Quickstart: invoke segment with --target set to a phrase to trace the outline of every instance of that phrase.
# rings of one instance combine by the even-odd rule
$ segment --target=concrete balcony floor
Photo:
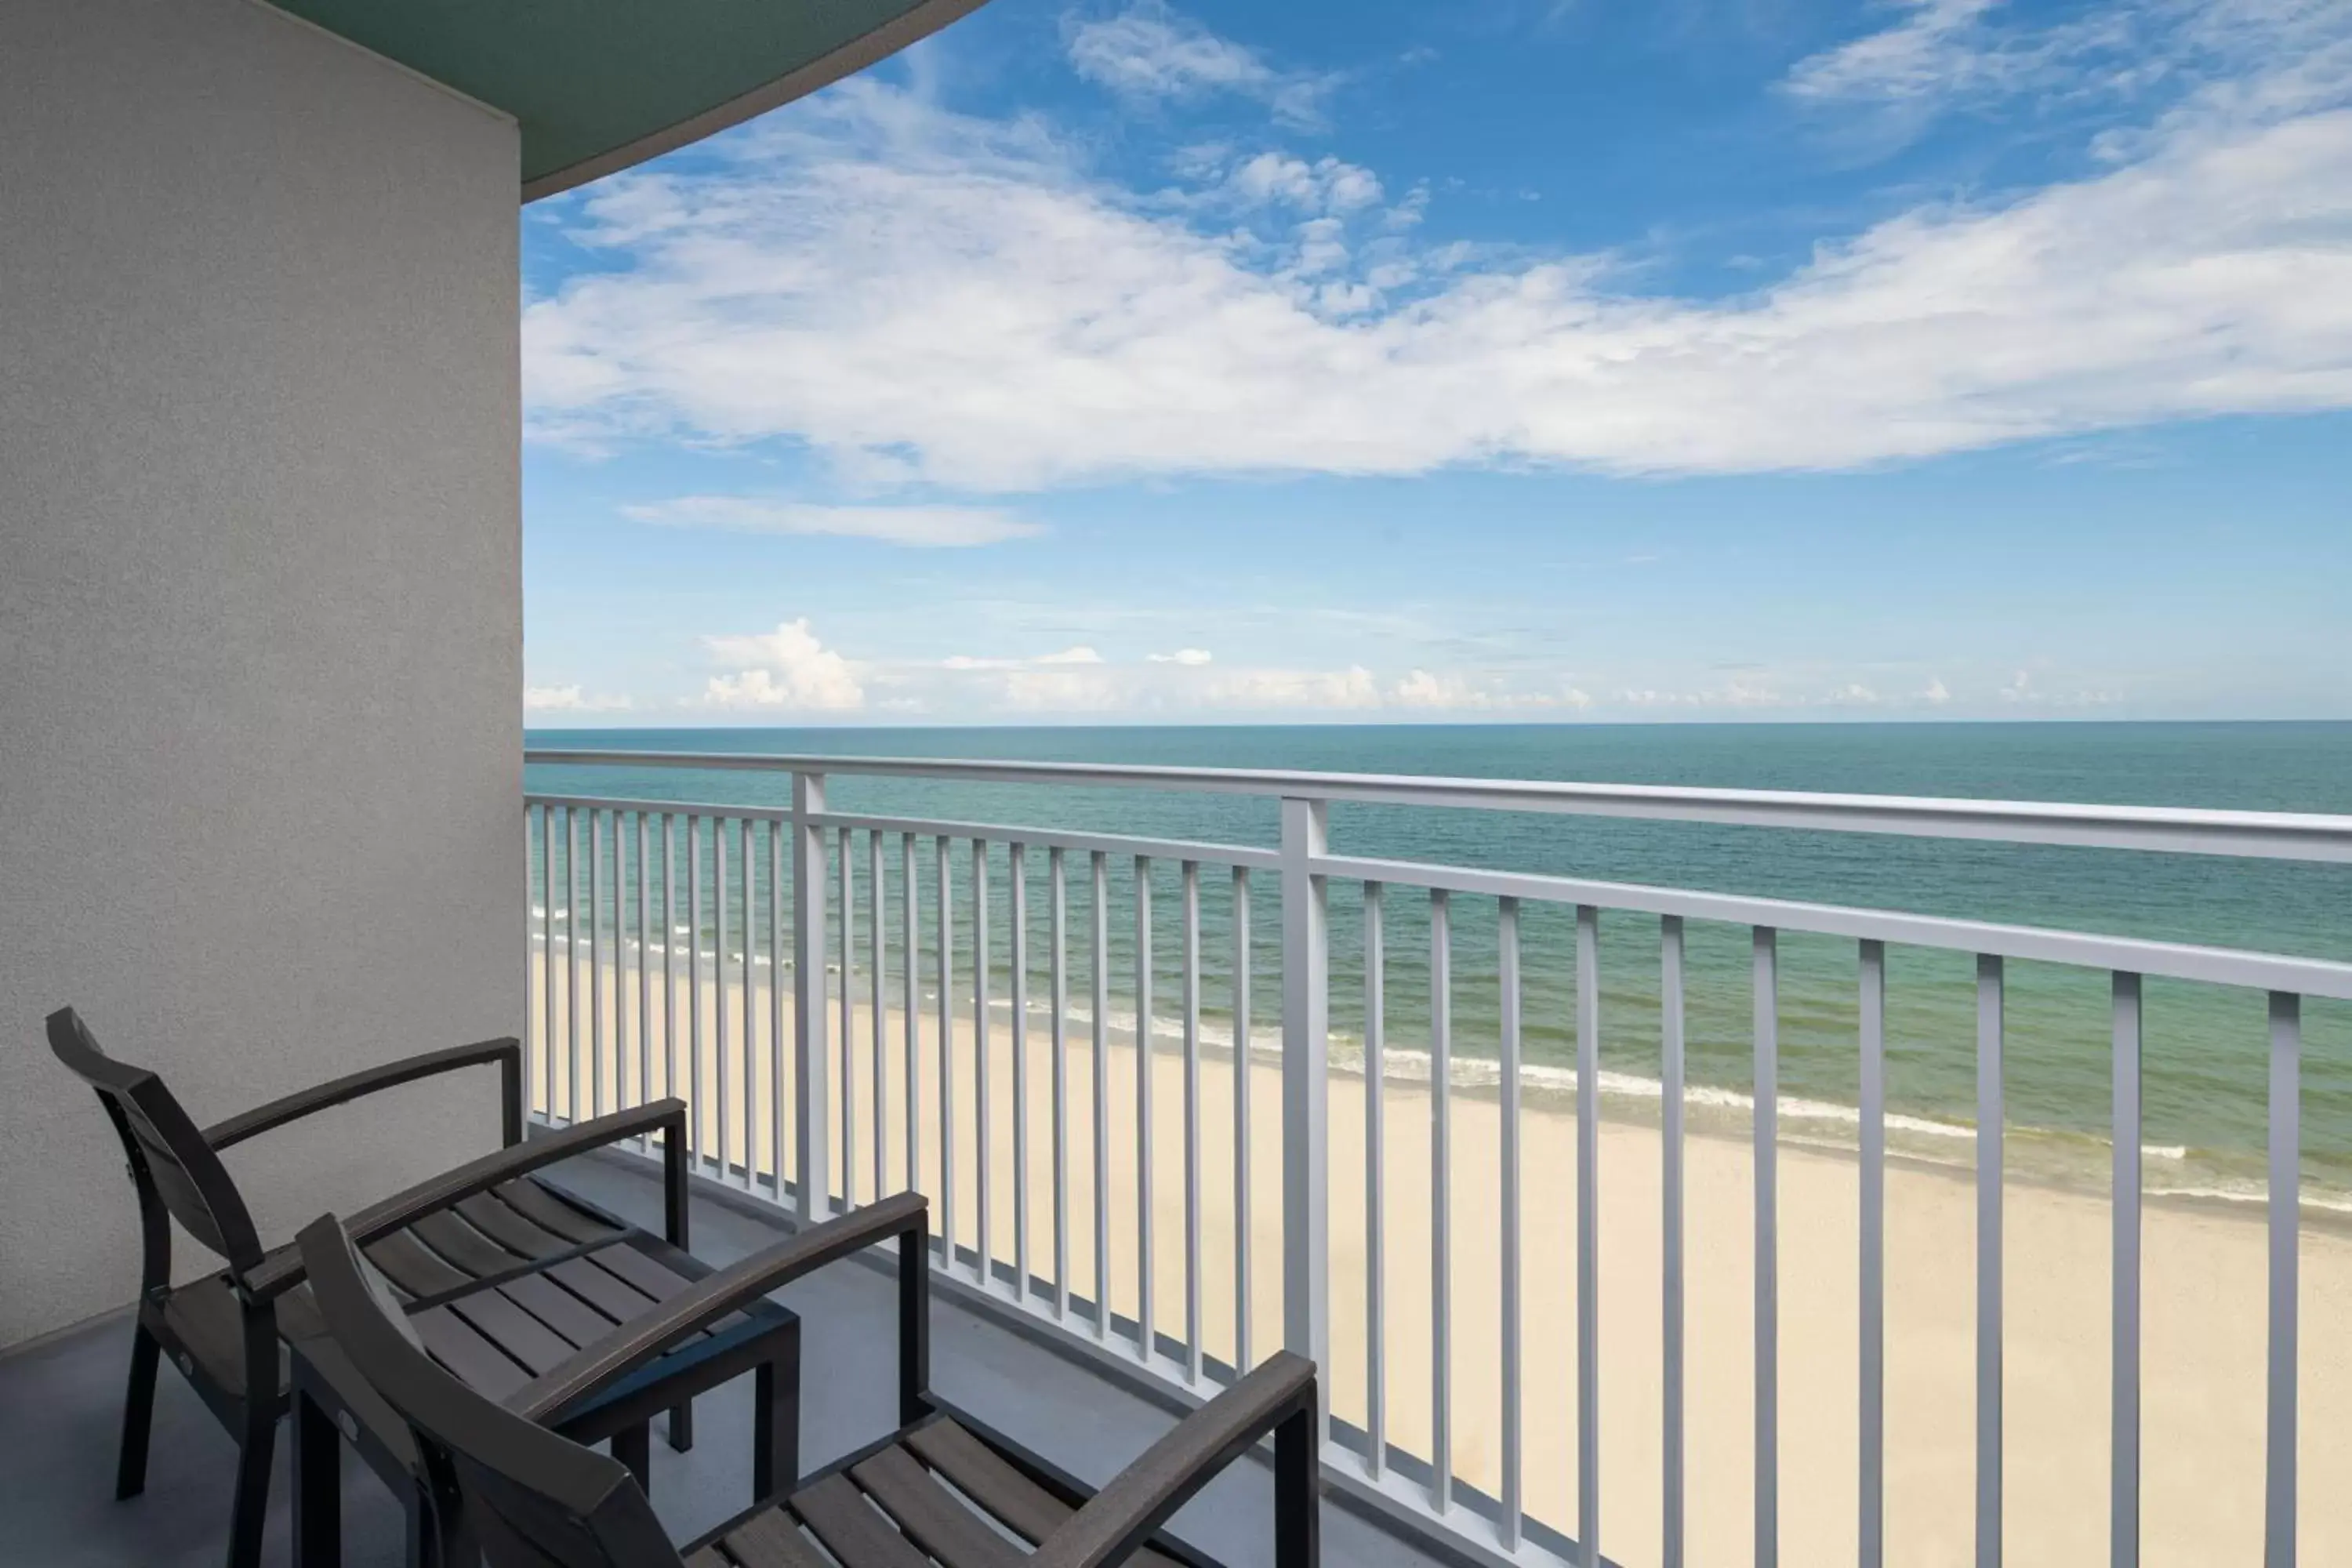
[[[159,1384],[147,1492],[121,1503],[110,1495],[128,1341],[127,1319],[117,1315],[0,1357],[0,1563],[51,1568],[216,1568],[224,1558],[235,1449],[224,1432],[167,1364]],[[934,1385],[1073,1474],[1104,1481],[1171,1425],[1170,1412],[1007,1328],[941,1299],[933,1306]],[[779,1294],[804,1321],[802,1439],[804,1465],[819,1465],[890,1429],[896,1392],[891,1285],[879,1270],[838,1265]],[[750,1502],[749,1382],[741,1379],[698,1402],[698,1445],[683,1456],[655,1440],[653,1502],[677,1539],[686,1539]],[[1271,1561],[1271,1470],[1245,1461],[1231,1468],[1175,1519],[1177,1535],[1237,1568]],[[404,1563],[402,1516],[391,1495],[363,1466],[345,1461],[344,1561],[352,1568],[393,1568]],[[1325,1504],[1325,1562],[1350,1568],[1394,1568],[1440,1561],[1328,1500]],[[660,1191],[649,1173],[610,1162],[581,1159],[556,1171],[555,1179],[610,1210],[657,1229]],[[775,1240],[779,1229],[763,1216],[699,1196],[692,1216],[694,1251],[724,1264]],[[290,1563],[283,1429],[265,1563]]]

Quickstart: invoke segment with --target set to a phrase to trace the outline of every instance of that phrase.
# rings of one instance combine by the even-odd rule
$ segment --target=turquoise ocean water
[[[964,757],[1280,768],[2352,813],[2352,724],[1360,726],[891,730],[532,731],[532,744],[646,750]],[[1332,808],[1331,842],[1339,852],[1572,875],[2089,931],[2352,961],[2352,867],[1345,804]],[[2151,980],[2145,1030],[2145,1184],[2151,1193],[2252,1202],[2262,1194],[2266,1035],[2262,994]],[[2013,963],[2007,973],[2007,1157],[2016,1175],[2096,1186],[2105,1180],[2109,1116],[2109,979],[2105,973]],[[1898,1152],[1957,1164],[1973,1159],[1975,991],[1969,955],[1893,948],[1888,960],[1889,1101]],[[1235,797],[845,778],[831,784],[835,809],[1263,845],[1276,841],[1275,804]],[[1783,1135],[1829,1145],[1852,1143],[1857,1068],[1856,955],[1853,942],[1788,931],[1780,939]],[[1732,1130],[1746,1120],[1750,1073],[1749,932],[1694,922],[1688,929],[1687,1002],[1694,1127]],[[1655,1117],[1659,1012],[1658,922],[1632,913],[1602,916],[1601,1048],[1610,1115]],[[2306,1004],[2304,1089],[2305,1201],[2352,1214],[2352,1005]],[[1523,1005],[1530,1095],[1561,1097],[1575,1054],[1572,911],[1529,906],[1522,915]],[[530,790],[732,805],[788,805],[784,775],[634,767],[532,766]],[[1414,1071],[1428,1034],[1429,921],[1425,896],[1389,890],[1386,1007],[1392,1070]],[[1454,900],[1452,1011],[1456,1058],[1493,1059],[1499,1011],[1493,900]],[[1362,1015],[1360,890],[1333,890],[1333,1048],[1343,1063],[1358,1049]],[[1234,900],[1227,872],[1202,872],[1203,1011],[1211,1039],[1229,1039]],[[1252,887],[1252,1035],[1264,1049],[1279,1033],[1279,888],[1263,874]],[[1133,1019],[1133,867],[1118,858],[1109,878],[1109,1012],[1122,1031]],[[1180,929],[1178,868],[1155,868],[1155,1031],[1175,1027]],[[1075,855],[1069,866],[1070,994],[1081,1013],[1090,994],[1091,870]],[[991,877],[994,995],[1007,994],[1007,868],[1000,847]],[[1044,994],[1044,855],[1030,856],[1034,998]],[[959,845],[953,861],[959,973],[968,973],[970,850]],[[919,853],[923,941],[932,942],[932,848]],[[888,931],[897,931],[898,847],[887,847]],[[862,964],[868,894],[862,835],[856,862]]]

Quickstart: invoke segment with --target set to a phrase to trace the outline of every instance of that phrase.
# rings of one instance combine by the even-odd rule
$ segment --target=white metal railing
[[[665,1092],[689,1098],[692,1152],[701,1170],[813,1217],[905,1185],[933,1194],[938,1268],[995,1302],[1066,1330],[1195,1394],[1254,1360],[1252,1240],[1278,1240],[1281,1342],[1330,1367],[1330,887],[1361,888],[1364,1366],[1360,1425],[1335,1421],[1326,1475],[1360,1499],[1493,1561],[1601,1563],[1600,1118],[1602,921],[1656,917],[1660,1000],[1662,1563],[1679,1568],[1685,1557],[1685,921],[1747,929],[1752,1007],[1754,1561],[1775,1563],[1780,1547],[1780,933],[1851,940],[1859,974],[1859,1562],[1884,1562],[1887,947],[1966,953],[1976,963],[1976,1561],[1998,1564],[2002,1537],[2004,964],[2032,960],[2111,974],[2113,1194],[2111,1562],[2139,1561],[2142,977],[2250,989],[2269,995],[2266,1563],[2295,1561],[2299,1085],[2304,998],[2352,999],[2352,965],[2309,958],[1789,900],[1336,853],[1327,840],[1332,801],[1602,816],[2336,862],[2352,861],[2352,817],[1294,773],[867,758],[532,750],[529,763],[762,772],[790,777],[789,808],[533,793],[524,805],[534,868],[529,1074],[541,1114],[558,1122]],[[1573,910],[1576,1011],[1575,1530],[1529,1517],[1524,1437],[1521,910],[1534,905]],[[1391,1433],[1387,1197],[1393,1172],[1385,1152],[1391,904],[1408,889],[1427,900],[1431,1108],[1428,1452],[1411,1452]],[[829,810],[826,781],[846,775],[1248,795],[1280,802],[1276,848]],[[1496,1161],[1497,1275],[1499,1420],[1490,1486],[1456,1479],[1453,1184],[1471,1158]],[[1491,900],[1496,919],[1498,1145],[1468,1152],[1452,1144],[1454,901]],[[1251,1158],[1252,889],[1268,878],[1280,905],[1279,1208],[1256,1205]],[[1214,1351],[1204,1298],[1204,1043],[1228,1058],[1230,1113],[1233,1326]],[[1156,1215],[1155,1093],[1181,1095],[1181,1282],[1167,1322]],[[1218,869],[1234,943],[1223,983],[1230,1041],[1203,1040],[1202,868]],[[1173,1073],[1158,1079],[1155,912],[1172,890],[1180,924]],[[1114,1005],[1131,1002],[1132,1151],[1113,1147]],[[1086,1016],[1071,1008],[1069,876],[1086,877]],[[1045,926],[1043,1094],[1035,1093],[1034,908],[1041,850]],[[1112,973],[1112,909],[1122,890],[1132,910],[1128,973]],[[1074,1107],[1072,1024],[1084,1024],[1085,1104]],[[1011,1239],[997,1226],[1010,1174]],[[1008,923],[994,939],[995,875]]]

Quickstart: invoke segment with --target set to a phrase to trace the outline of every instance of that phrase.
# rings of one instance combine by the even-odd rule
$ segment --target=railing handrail
[[[876,756],[526,748],[523,760],[530,764],[652,767],[1071,785],[1528,812],[2329,862],[2352,862],[2352,815],[2342,815],[1465,777],[1106,763]]]

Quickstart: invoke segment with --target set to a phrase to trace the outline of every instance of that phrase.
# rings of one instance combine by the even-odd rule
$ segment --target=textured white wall
[[[43,1015],[71,1003],[118,1056],[160,1069],[200,1121],[393,1055],[518,1031],[522,973],[517,315],[517,136],[512,123],[250,0],[79,0],[0,5],[0,1347],[128,1301],[136,1278],[135,1209],[110,1126],[42,1043]],[[232,1157],[272,1243],[329,1205],[347,1208],[495,1144],[494,1074],[479,1073],[262,1140]]]

